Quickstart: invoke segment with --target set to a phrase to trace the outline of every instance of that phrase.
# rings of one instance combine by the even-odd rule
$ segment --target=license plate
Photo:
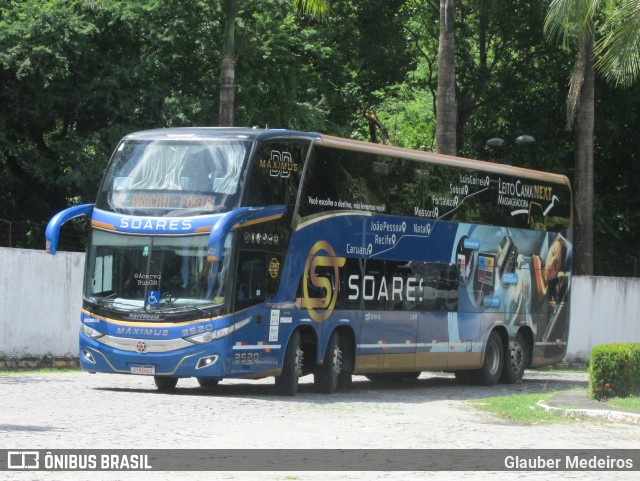
[[[154,375],[155,373],[155,366],[153,365],[131,365],[131,374],[146,375]]]

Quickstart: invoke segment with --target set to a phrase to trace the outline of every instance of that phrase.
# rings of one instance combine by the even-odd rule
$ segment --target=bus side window
[[[253,159],[248,178],[243,205],[253,206],[266,205],[295,205],[301,175],[308,148],[308,142],[299,142],[272,142],[262,145]]]
[[[458,305],[458,293],[459,277],[457,266],[454,264],[431,262],[426,262],[420,270],[422,276],[423,292],[423,298],[422,305],[423,309],[431,311],[449,311],[456,312]]]
[[[266,276],[265,253],[261,251],[241,250],[239,254],[235,282],[236,280],[236,289],[235,294],[236,308],[245,308],[259,303],[264,301],[266,294],[265,290],[266,284]]]

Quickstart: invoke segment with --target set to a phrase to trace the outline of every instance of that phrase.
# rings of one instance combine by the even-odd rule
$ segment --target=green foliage
[[[589,397],[598,400],[607,399],[613,397],[623,397],[640,395],[640,343],[601,344],[592,349],[589,370]]]
[[[3,193],[0,217],[13,222],[13,246],[42,248],[42,228],[53,214],[73,203],[93,202],[101,176],[113,148],[125,133],[146,128],[217,124],[219,106],[219,79],[224,21],[221,3],[208,0],[8,0],[0,2],[0,188]],[[424,150],[434,147],[435,103],[439,19],[438,3],[415,0],[331,0],[329,10],[321,19],[298,12],[293,2],[276,0],[238,0],[236,35],[236,124],[311,130],[369,140],[371,133],[365,114],[376,114],[390,144]],[[543,40],[544,2],[458,0],[456,4],[456,55],[459,151],[463,156],[574,175],[574,137],[564,130],[564,106],[573,57]],[[634,259],[640,258],[640,197],[636,195],[640,146],[640,85],[622,91],[603,83],[596,85],[596,185],[595,261],[597,275],[632,275]],[[499,151],[486,148],[486,139],[499,136],[507,140],[507,148]],[[537,138],[533,146],[515,147],[512,140],[525,133]],[[7,223],[0,223],[0,242],[8,240]]]
[[[428,77],[428,67],[423,59],[419,59],[415,71],[408,73],[405,82],[375,92],[377,100],[375,108],[378,117],[387,128],[389,137],[389,143],[396,146],[427,151],[433,151],[435,140],[435,118],[433,93],[427,88],[423,88]],[[362,140],[368,140],[365,135],[361,135]]]
[[[130,131],[148,127],[211,123],[218,74],[211,65],[219,62],[216,43],[218,27],[209,2],[146,1],[100,2],[53,0],[26,0],[19,2],[5,2],[0,8],[0,163],[0,183],[11,202],[0,205],[0,218],[33,219],[43,222],[72,202],[92,202],[101,176],[110,155],[120,137]],[[41,235],[34,245],[26,235],[13,245],[41,247]]]
[[[258,125],[262,127],[290,128],[302,130],[324,130],[327,111],[326,99],[318,88],[321,78],[315,66],[326,63],[327,49],[318,44],[318,35],[314,26],[302,29],[293,10],[285,4],[274,0],[246,2],[244,10],[240,12],[241,24],[238,34],[237,46],[239,53],[236,69],[237,86],[236,103],[237,125]]]
[[[607,3],[610,9],[602,29],[603,33],[596,45],[595,54],[597,60],[595,67],[609,81],[616,85],[627,86],[634,84],[640,73],[640,3],[636,0],[614,0]]]

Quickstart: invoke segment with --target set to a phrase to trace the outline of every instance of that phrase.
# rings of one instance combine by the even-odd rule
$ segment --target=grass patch
[[[613,406],[620,409],[631,410],[640,410],[640,397],[636,396],[629,396],[631,397],[619,398],[612,398],[605,400],[606,404]]]
[[[554,392],[547,392],[545,393],[521,394],[481,399],[471,401],[476,408],[485,411],[490,412],[501,418],[516,424],[533,425],[567,422],[567,418],[560,417],[544,410],[536,405],[540,400],[545,400],[557,393]]]

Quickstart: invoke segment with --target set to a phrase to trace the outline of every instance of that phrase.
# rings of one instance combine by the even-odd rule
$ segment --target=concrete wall
[[[44,251],[4,248],[0,248],[0,356],[19,357],[51,355],[57,357],[78,355],[78,336],[84,263],[84,253],[60,252],[54,256],[48,255]]]
[[[84,254],[60,252],[53,257],[42,251],[0,248],[0,355],[18,357],[51,355],[56,356],[77,356],[77,342],[84,262]],[[640,279],[599,277],[574,277],[572,282],[571,319],[567,361],[587,361],[592,347],[599,344],[617,342],[640,342]]]
[[[601,344],[624,342],[640,342],[640,278],[598,277],[574,276],[572,282],[570,324],[567,361],[584,361],[588,360],[592,347]]]

